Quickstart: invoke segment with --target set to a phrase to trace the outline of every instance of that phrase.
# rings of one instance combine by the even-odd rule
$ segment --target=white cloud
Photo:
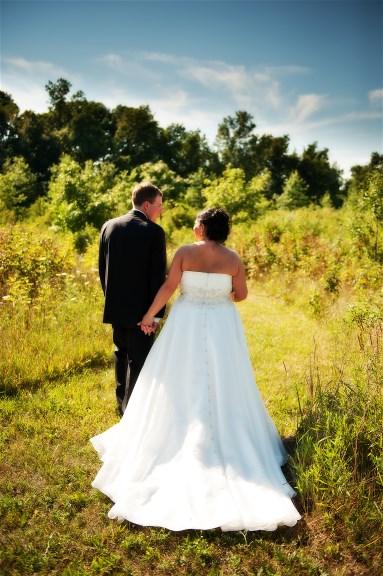
[[[187,58],[183,57],[184,58],[178,58],[173,55],[169,54],[152,52],[141,52],[140,55],[141,56],[143,60],[150,61],[166,63],[178,63],[181,61],[188,61],[191,59]]]
[[[102,62],[106,64],[111,69],[116,71],[121,72],[124,70],[124,62],[121,56],[117,54],[110,53],[96,59],[96,61]]]
[[[305,94],[299,96],[296,105],[291,109],[290,117],[296,121],[297,123],[301,123],[307,120],[311,116],[322,109],[326,100],[325,96],[318,94]]]
[[[4,58],[3,61],[12,68],[29,74],[50,73],[60,74],[64,72],[62,69],[49,62],[41,61],[30,61],[24,58]]]
[[[337,157],[343,167],[356,160],[358,151],[351,153],[350,137],[345,135],[348,150],[342,152],[339,146],[335,147],[335,139],[343,134],[353,134],[365,130],[366,151],[376,147],[376,121],[382,119],[383,88],[377,88],[368,93],[368,104],[350,98],[336,101],[331,90],[327,95],[306,91],[302,86],[302,77],[312,71],[307,68],[296,66],[256,66],[250,67],[219,61],[198,59],[163,53],[138,51],[128,51],[119,53],[107,53],[90,61],[86,72],[81,75],[65,70],[48,61],[34,61],[19,57],[2,58],[2,89],[10,93],[22,111],[26,109],[42,112],[47,110],[49,100],[44,87],[48,80],[54,81],[61,76],[72,83],[72,91],[83,90],[87,99],[102,102],[111,109],[120,104],[136,107],[147,104],[161,127],[180,122],[188,130],[200,130],[212,143],[223,118],[241,109],[247,111],[253,116],[257,126],[257,132],[271,134],[275,136],[289,135],[292,147],[302,148],[311,142],[318,141],[320,147],[328,147]],[[361,139],[358,135],[353,141],[360,143]]]
[[[287,65],[283,66],[265,66],[264,69],[268,74],[273,75],[289,75],[306,74],[310,72],[310,68],[294,65]]]
[[[383,88],[379,89],[371,90],[368,95],[370,103],[374,104],[377,103],[381,105],[382,105],[383,101]]]
[[[11,94],[14,101],[19,106],[21,113],[25,110],[31,110],[39,113],[47,111],[49,98],[46,92],[45,87],[48,81],[55,81],[60,77],[66,78],[72,83],[78,85],[81,89],[81,84],[77,76],[52,63],[47,61],[35,61],[24,58],[3,57],[1,60],[2,72],[2,89]]]
[[[306,72],[306,69],[294,66],[278,67],[259,67],[250,69],[243,65],[234,65],[219,61],[207,61],[163,53],[149,52],[135,52],[129,51],[122,55],[108,54],[97,60],[104,63],[112,70],[131,78],[149,80],[156,83],[156,89],[162,90],[173,86],[175,91],[181,89],[191,94],[195,94],[203,88],[204,92],[198,99],[202,102],[230,100],[232,109],[236,107],[249,108],[256,108],[259,114],[268,109],[276,110],[282,103],[280,92],[280,86],[277,76],[283,73],[290,75]],[[181,84],[177,84],[177,78],[180,79]]]

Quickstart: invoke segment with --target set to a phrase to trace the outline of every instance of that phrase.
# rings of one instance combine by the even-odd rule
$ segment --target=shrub
[[[383,516],[383,449],[381,427],[383,420],[383,401],[381,391],[383,383],[383,359],[382,355],[383,327],[382,302],[359,303],[351,306],[344,320],[344,335],[345,349],[342,353],[347,356],[347,367],[336,366],[332,376],[324,375],[314,365],[309,379],[310,397],[307,404],[301,412],[297,435],[297,447],[294,459],[294,465],[298,489],[307,512],[313,509],[320,511],[328,526],[336,537],[359,549],[360,554],[376,552],[376,535],[380,533]]]
[[[27,230],[17,225],[5,227],[0,233],[0,296],[3,302],[14,302],[24,300],[28,302],[37,297],[45,285],[56,286],[62,283],[62,278],[73,266],[73,253],[66,245],[59,247],[58,243],[48,234],[37,233],[31,229]]]

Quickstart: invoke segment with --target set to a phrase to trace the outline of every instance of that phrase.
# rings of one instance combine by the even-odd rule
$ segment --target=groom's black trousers
[[[124,413],[126,406],[147,356],[153,344],[154,339],[153,335],[148,336],[137,326],[127,328],[113,325],[113,340],[115,347],[114,357],[115,363],[116,396],[120,414]]]

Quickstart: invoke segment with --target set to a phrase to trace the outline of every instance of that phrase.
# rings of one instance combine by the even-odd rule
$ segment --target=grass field
[[[339,521],[339,512],[347,499],[356,514],[362,510],[358,499],[366,495],[346,495],[338,491],[342,479],[333,474],[330,487],[318,486],[318,492],[309,488],[304,474],[309,466],[312,481],[319,481],[314,472],[318,462],[307,454],[307,418],[317,414],[319,387],[329,386],[340,369],[349,383],[355,369],[362,378],[361,367],[357,367],[358,333],[353,324],[345,325],[347,302],[335,304],[326,316],[318,317],[310,312],[309,295],[296,287],[288,292],[283,283],[253,284],[248,300],[239,305],[259,388],[292,456],[285,472],[291,482],[298,487],[297,505],[304,517],[293,529],[281,528],[274,532],[224,533],[218,530],[173,533],[164,529],[144,528],[125,523],[120,525],[108,519],[109,500],[89,485],[99,467],[98,458],[88,439],[116,422],[110,329],[100,323],[101,298],[96,297],[91,316],[87,315],[87,298],[68,299],[73,308],[68,311],[67,302],[53,320],[47,312],[44,326],[39,313],[40,327],[23,331],[18,355],[8,342],[8,360],[19,358],[13,376],[19,380],[12,385],[12,375],[3,368],[4,394],[1,399],[1,540],[2,548],[1,573],[5,576],[49,575],[72,576],[98,575],[167,576],[178,574],[222,576],[273,575],[283,576],[378,575],[382,552],[379,529],[382,486],[373,489],[369,475],[370,501],[377,498],[375,519],[373,501],[366,517],[353,528],[353,517]],[[349,490],[353,491],[358,477],[349,477]],[[319,460],[329,458],[329,450],[324,448]],[[311,423],[311,430],[318,432],[317,421]],[[9,339],[13,328],[7,327]],[[375,469],[382,465],[377,459]]]
[[[115,523],[107,518],[110,501],[90,486],[100,464],[88,439],[118,421],[115,405],[110,327],[101,323],[102,294],[94,264],[97,260],[97,240],[82,257],[72,249],[70,234],[58,237],[56,232],[33,223],[6,227],[0,231],[0,465],[1,483],[0,574],[6,576],[153,576],[191,575],[196,576],[381,576],[383,561],[383,357],[383,320],[382,263],[374,257],[370,237],[353,214],[325,208],[287,213],[272,213],[252,226],[240,226],[233,229],[232,244],[246,262],[250,285],[249,299],[239,304],[258,387],[292,458],[283,470],[297,492],[295,503],[304,518],[293,528],[280,528],[274,532],[223,533],[219,530],[179,532]],[[190,229],[174,229],[168,256],[182,243],[191,241]]]

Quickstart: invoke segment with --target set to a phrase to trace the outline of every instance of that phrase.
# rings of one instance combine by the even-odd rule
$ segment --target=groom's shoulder
[[[135,216],[133,212],[134,211],[130,211],[125,214],[112,218],[108,220],[103,224],[102,229],[102,230],[107,228],[109,229],[124,225],[129,222],[133,220]]]
[[[150,235],[154,235],[156,237],[165,237],[164,229],[158,224],[138,214],[132,210],[125,214],[111,219],[105,222],[100,232],[109,234],[120,229],[122,233],[126,227],[130,228],[132,225],[133,229],[139,227],[141,231],[146,230]]]

